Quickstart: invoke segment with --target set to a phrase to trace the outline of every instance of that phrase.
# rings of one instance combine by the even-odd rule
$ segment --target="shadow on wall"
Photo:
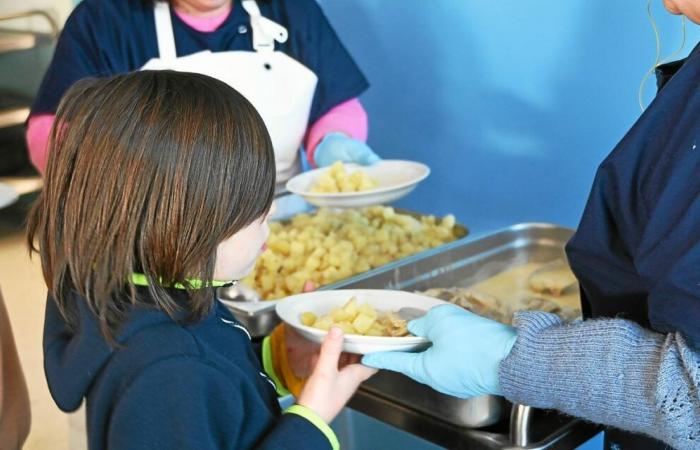
[[[477,233],[524,221],[543,221],[575,226],[581,214],[597,165],[621,138],[640,113],[636,94],[642,76],[654,60],[654,38],[645,14],[646,1],[614,2],[593,1],[555,2],[541,0],[496,2],[452,0],[333,0],[320,1],[334,26],[371,82],[371,88],[362,98],[370,117],[370,143],[383,157],[415,159],[429,164],[434,171],[426,183],[399,204],[404,207],[440,214],[453,212]],[[655,11],[664,42],[670,48],[678,42],[679,22],[658,7]],[[692,49],[700,34],[691,27],[685,53]],[[654,83],[651,79],[647,89],[652,92]]]

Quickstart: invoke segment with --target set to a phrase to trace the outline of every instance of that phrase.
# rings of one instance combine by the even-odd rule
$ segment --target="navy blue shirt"
[[[246,331],[218,301],[210,314],[201,321],[191,324],[178,323],[159,310],[142,307],[131,311],[117,336],[118,347],[110,346],[100,332],[99,323],[82,298],[74,295],[73,300],[78,307],[78,327],[68,328],[51,296],[47,302],[44,336],[44,358],[46,376],[52,396],[62,411],[74,411],[86,399],[89,449],[199,449],[331,449],[330,441],[314,424],[297,414],[281,414],[273,382],[264,374]],[[147,295],[147,288],[138,288],[139,295]],[[185,296],[184,291],[176,291],[172,295]]]
[[[659,74],[660,89],[655,99],[599,168],[579,228],[567,247],[570,264],[580,282],[584,312],[591,317],[625,317],[661,333],[680,332],[695,348],[700,348],[700,45],[683,62],[669,65]]]
[[[87,77],[116,75],[140,69],[148,60],[159,57],[152,2],[142,0],[83,0],[75,9],[67,21],[59,39],[52,61],[45,76],[32,109],[32,114],[54,113],[63,94],[77,80]],[[283,44],[276,43],[276,50],[284,52],[313,71],[319,79],[310,114],[310,124],[338,104],[358,96],[368,87],[367,81],[332,28],[316,0],[258,0],[262,15],[289,29],[289,39]],[[177,55],[184,56],[204,50],[218,51],[235,50],[253,51],[249,17],[238,1],[234,0],[233,10],[218,29],[212,32],[200,32],[188,26],[170,9]]]

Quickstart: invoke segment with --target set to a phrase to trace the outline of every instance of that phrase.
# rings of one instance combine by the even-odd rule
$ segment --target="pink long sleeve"
[[[191,15],[177,9],[175,9],[175,13],[185,24],[194,29],[201,32],[212,32],[218,29],[221,24],[227,19],[233,8],[233,3],[226,10],[216,16],[206,17]]]
[[[48,142],[50,133],[55,117],[53,114],[40,114],[29,118],[26,135],[27,144],[29,152],[30,159],[32,163],[43,176],[46,165],[48,158]]]
[[[329,111],[315,122],[309,129],[305,143],[308,158],[311,164],[315,167],[314,153],[317,146],[326,134],[333,132],[340,132],[346,134],[354,139],[366,142],[368,133],[368,123],[367,114],[359,99],[354,98],[336,106]]]

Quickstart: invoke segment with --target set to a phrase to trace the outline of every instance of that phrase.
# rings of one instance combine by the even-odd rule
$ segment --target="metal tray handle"
[[[512,444],[518,447],[527,447],[530,443],[530,439],[529,435],[530,423],[532,416],[532,409],[531,407],[519,404],[514,404],[511,411],[510,428],[510,440]]]

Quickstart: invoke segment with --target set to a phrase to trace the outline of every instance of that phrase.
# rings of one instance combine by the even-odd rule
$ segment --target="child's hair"
[[[31,252],[39,252],[45,281],[65,320],[74,327],[78,318],[74,292],[82,296],[99,319],[102,332],[111,342],[128,309],[142,303],[131,280],[133,272],[143,273],[149,281],[150,303],[173,317],[184,308],[190,320],[199,320],[211,310],[213,300],[210,289],[196,289],[193,278],[209,284],[213,277],[217,245],[268,212],[273,199],[275,180],[274,152],[261,116],[243,96],[221,81],[202,75],[167,71],[143,71],[109,78],[84,80],[75,84],[60,102],[49,143],[50,149],[44,189],[28,217],[28,241]],[[178,283],[189,288],[188,304],[176,303],[165,287]]]

